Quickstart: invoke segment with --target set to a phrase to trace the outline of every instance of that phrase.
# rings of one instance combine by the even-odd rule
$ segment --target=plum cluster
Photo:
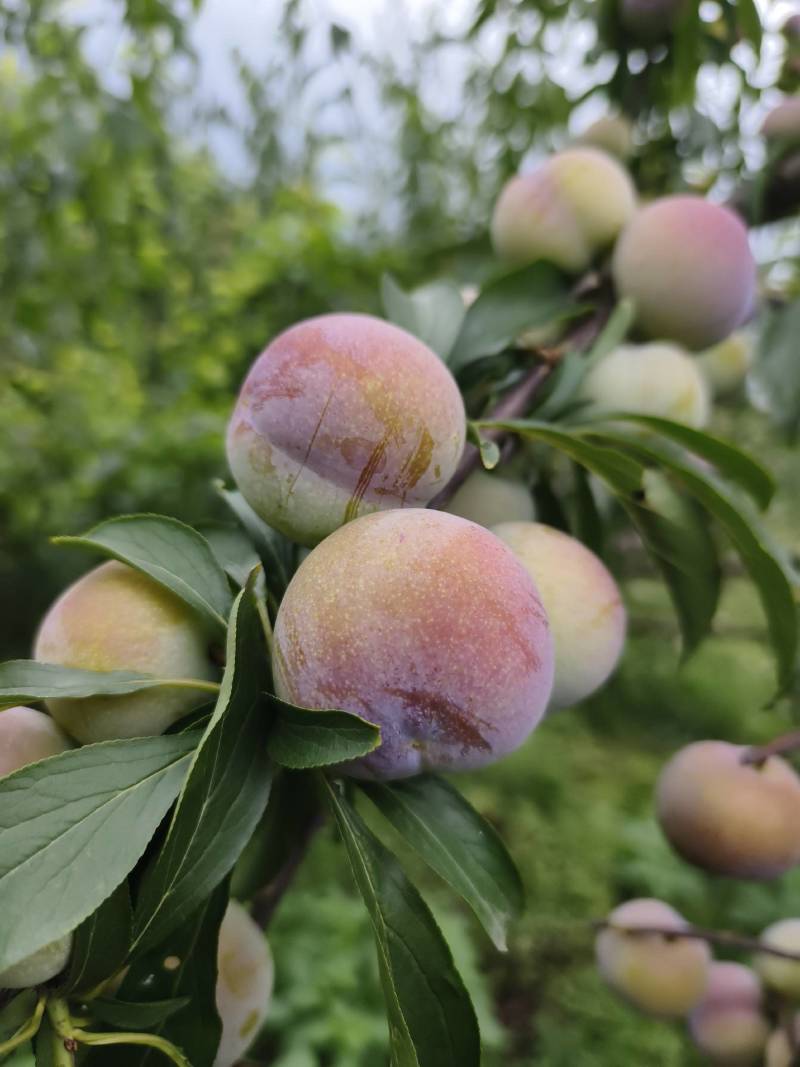
[[[660,900],[644,898],[628,901],[612,911],[598,933],[595,946],[598,969],[611,988],[636,1009],[655,1018],[667,1020],[685,1019],[691,1040],[709,1062],[722,1067],[790,1067],[796,1060],[800,1030],[800,919],[781,920],[764,930],[756,943],[764,947],[753,953],[750,966],[732,960],[714,961],[703,931],[693,929],[677,911]],[[771,950],[796,955],[795,959],[785,957]]]

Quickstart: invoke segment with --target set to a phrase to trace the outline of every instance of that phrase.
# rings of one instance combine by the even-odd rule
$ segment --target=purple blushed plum
[[[547,706],[553,683],[553,644],[545,614],[533,581],[508,547],[486,529],[453,515],[420,509],[383,512],[362,518],[338,530],[309,554],[294,576],[280,606],[275,626],[273,662],[276,693],[283,699],[310,708],[350,710],[381,726],[381,747],[346,768],[352,775],[382,779],[401,778],[427,770],[465,770],[491,763],[518,747],[533,730]]]
[[[450,479],[463,452],[466,424],[462,399],[453,376],[432,350],[404,330],[369,315],[329,314],[306,320],[281,333],[255,361],[243,385],[227,432],[227,453],[233,477],[250,506],[269,524],[303,545],[312,546],[347,521],[377,510],[425,506]]]

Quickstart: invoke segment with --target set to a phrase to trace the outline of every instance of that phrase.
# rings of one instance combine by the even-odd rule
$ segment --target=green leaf
[[[244,498],[241,493],[235,490],[227,490],[222,482],[216,482],[216,488],[221,498],[236,517],[251,540],[264,566],[265,576],[268,587],[279,600],[285,590],[292,572],[291,545],[288,540],[261,520]]]
[[[781,565],[769,547],[765,533],[754,519],[747,515],[736,500],[731,498],[727,489],[712,477],[674,455],[669,451],[651,443],[645,444],[624,434],[604,430],[600,438],[632,451],[646,462],[668,469],[720,524],[735,547],[746,570],[755,584],[765,613],[772,646],[776,657],[779,695],[787,690],[792,684],[798,640],[798,618],[792,588]]]
[[[226,576],[216,560],[207,541],[194,529],[174,519],[156,515],[131,515],[108,520],[79,537],[56,537],[54,543],[96,549],[141,571],[175,594],[209,621],[219,627],[224,627],[232,599]]]
[[[304,769],[334,765],[362,756],[376,749],[380,743],[380,728],[353,713],[339,710],[322,710],[308,709],[289,704],[272,695],[268,695],[267,699],[274,712],[273,726],[269,737],[268,750],[275,762],[291,769]]]
[[[478,1027],[471,1001],[454,964],[448,947],[427,906],[390,852],[373,836],[355,810],[332,782],[324,781],[340,833],[343,838],[354,877],[367,906],[376,939],[379,966],[388,1015],[392,1067],[479,1067],[481,1053]]]
[[[504,275],[487,285],[467,312],[448,361],[456,372],[482,357],[494,355],[504,350],[526,329],[545,326],[579,314],[585,309],[576,304],[570,293],[569,283],[563,274],[550,264],[538,262]]]
[[[764,313],[755,362],[746,379],[746,386],[748,397],[753,406],[770,417],[773,422],[793,436],[800,428],[800,361],[797,357],[797,338],[800,333],[800,300],[796,300],[779,309],[768,309]]]
[[[49,1017],[45,1013],[34,1041],[36,1067],[63,1067],[63,1041],[55,1031]]]
[[[200,690],[216,690],[216,685],[202,680],[178,679],[161,679],[140,672],[120,671],[98,672],[27,660],[13,660],[0,664],[0,709],[31,703],[52,698],[79,698],[96,695],[122,695],[153,687],[169,687],[196,688]]]
[[[198,529],[206,539],[217,561],[228,576],[241,588],[245,585],[250,574],[259,564],[259,557],[252,544],[242,529],[237,526],[219,524],[215,525],[207,524]]]
[[[692,104],[696,89],[696,75],[701,63],[704,38],[700,17],[700,0],[690,0],[681,5],[673,36],[670,52],[672,67],[669,85],[669,105],[675,107]]]
[[[476,425],[482,429],[498,429],[516,433],[528,439],[546,444],[564,453],[577,463],[594,473],[604,481],[617,493],[624,496],[630,496],[638,492],[641,487],[642,465],[615,447],[608,447],[588,441],[577,432],[557,428],[537,420],[477,420]]]
[[[575,487],[570,528],[573,534],[596,554],[602,556],[605,537],[604,524],[593,493],[587,471],[578,464],[573,464],[574,483]]]
[[[482,435],[476,425],[468,420],[467,429],[467,437],[479,450],[482,466],[487,470],[492,470],[497,466],[500,460],[501,456],[500,450],[497,444],[489,438]]]
[[[153,1031],[177,1045],[195,1067],[212,1067],[220,1039],[222,1028],[216,1007],[217,955],[219,931],[229,900],[228,883],[226,879],[180,927],[172,931],[162,943],[134,962],[119,991],[119,998],[129,1003],[144,1004],[185,999],[189,1003],[152,1027]],[[159,1053],[151,1049],[134,1049],[117,1046],[114,1050],[114,1067],[163,1067],[164,1061]]]
[[[127,882],[122,882],[91,916],[82,922],[75,932],[72,950],[65,978],[61,984],[66,993],[88,994],[121,970],[126,960],[132,937],[132,910]]]
[[[235,898],[246,900],[258,894],[261,899],[271,894],[273,879],[277,878],[287,863],[303,850],[315,826],[320,822],[321,803],[318,790],[311,775],[305,773],[282,770],[276,776],[267,807],[238,862],[232,876],[231,892]]]
[[[120,1030],[149,1030],[161,1023],[189,1004],[189,998],[184,996],[165,1000],[144,1002],[129,1002],[112,998],[96,998],[91,1001],[90,1008],[92,1016]]]
[[[672,420],[653,416],[624,413],[603,416],[603,423],[630,422],[647,427],[708,461],[726,478],[747,492],[762,510],[767,508],[774,494],[776,486],[770,473],[753,458],[726,441]]]
[[[141,879],[135,912],[133,941],[138,952],[154,946],[188,917],[231,870],[248,841],[268,801],[272,773],[267,747],[271,714],[262,696],[268,684],[269,668],[251,582],[236,598],[228,630],[225,671],[217,705],[194,755],[162,848]]]
[[[624,341],[632,326],[635,316],[635,306],[628,298],[618,302],[603,329],[589,351],[585,353],[569,350],[561,360],[553,373],[554,384],[543,403],[535,409],[537,420],[555,421],[570,407],[587,372]]]
[[[655,469],[647,469],[643,479],[645,498],[641,504],[625,503],[629,515],[662,574],[677,615],[681,631],[684,655],[689,655],[709,633],[718,604],[721,587],[721,573],[716,545],[710,532],[706,515],[692,498],[677,491],[665,474]]]
[[[0,780],[0,963],[0,970],[12,965],[43,946],[71,932],[116,889],[139,860],[152,835],[180,789],[196,738],[189,734],[105,742],[71,750],[23,768]]]
[[[507,932],[510,921],[521,913],[524,902],[524,892],[519,872],[500,838],[490,824],[478,814],[459,792],[441,778],[431,775],[422,775],[407,780],[385,783],[364,781],[357,783],[383,815],[429,866],[447,882],[472,908],[500,952],[507,950]]]
[[[385,273],[381,281],[381,294],[383,305],[389,320],[412,334],[427,345],[445,361],[455,342],[465,316],[464,302],[457,286],[445,280],[435,281],[408,292],[404,291],[390,274]]]

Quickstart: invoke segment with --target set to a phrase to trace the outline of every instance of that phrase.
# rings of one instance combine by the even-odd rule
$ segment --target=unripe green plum
[[[635,189],[628,174],[620,164],[605,153],[591,147],[577,147],[565,150],[551,157],[531,173],[513,178],[504,187],[496,204],[491,225],[492,242],[499,257],[511,263],[521,265],[540,259],[548,260],[568,272],[579,273],[587,268],[598,253],[610,246],[633,215],[636,207]]]
[[[546,612],[555,644],[555,678],[549,706],[550,710],[576,705],[603,685],[615,668],[624,646],[626,627],[626,613],[617,584],[600,559],[575,538],[541,523],[527,522],[506,522],[493,527],[492,531],[509,546],[534,580]]]
[[[656,791],[657,815],[664,834],[679,854],[690,863],[714,873],[743,879],[766,880],[777,877],[800,863],[800,779],[790,765],[779,757],[770,757],[761,766],[743,762],[747,748],[720,741],[703,741],[688,745],[671,758],[661,772]]]
[[[590,124],[577,138],[578,143],[596,147],[621,160],[625,160],[631,155],[633,148],[633,128],[631,122],[624,115],[605,115]]]
[[[761,952],[754,956],[753,963],[765,985],[785,997],[796,1001],[800,1000],[800,960],[795,961],[771,954]],[[800,918],[788,918],[772,924],[763,931],[758,940],[774,948],[800,955]]]
[[[532,496],[527,487],[520,482],[481,470],[475,470],[453,496],[446,510],[450,513],[487,527],[506,521],[531,521],[534,517],[534,505]]]
[[[785,98],[769,112],[764,121],[761,128],[762,136],[769,141],[779,141],[787,144],[800,141],[800,95]]]
[[[700,369],[714,394],[720,396],[729,394],[741,386],[753,361],[755,344],[752,334],[746,330],[739,330],[717,345],[699,354],[697,360]]]
[[[142,573],[114,560],[94,569],[70,586],[49,609],[35,638],[34,657],[41,662],[97,671],[127,670],[145,672],[159,678],[209,681],[217,673],[208,653],[209,638],[198,616],[178,597]],[[51,715],[64,730],[83,744],[101,741],[158,734],[209,698],[201,690],[182,687],[157,687],[126,695],[70,699],[54,698],[47,701]]]
[[[676,195],[657,199],[639,210],[621,234],[614,251],[612,271],[619,296],[633,299],[639,328],[648,338],[673,340],[692,350],[704,349],[727,337],[749,314],[754,303],[756,271],[745,226],[735,212],[692,195]]]
[[[0,712],[0,776],[7,775],[27,765],[60,753],[72,747],[71,740],[48,715],[26,706],[15,706]]]
[[[710,966],[708,987],[702,999],[692,1011],[689,1020],[689,1032],[695,1044],[713,1063],[725,1067],[754,1067],[761,1062],[770,1030],[770,1025],[764,1010],[764,994],[758,975],[750,968],[735,962],[716,962]]]
[[[619,11],[621,24],[636,40],[643,44],[652,44],[669,35],[674,29],[686,0],[620,0]]]
[[[22,989],[40,985],[52,979],[62,971],[68,962],[72,944],[72,935],[69,934],[48,944],[16,964],[0,972],[0,989]]]
[[[687,1014],[699,1002],[707,987],[711,958],[708,945],[702,940],[653,934],[626,933],[607,927],[599,932],[596,939],[596,958],[601,974],[610,986],[636,1008],[648,1014],[663,1018],[678,1018]],[[652,928],[680,931],[688,926],[680,914],[667,904],[655,899],[642,898],[630,901],[616,908],[608,917],[609,923],[626,928]]]
[[[314,549],[296,572],[281,603],[274,628],[273,673],[278,697],[309,708],[338,708],[356,713],[381,727],[381,744],[375,752],[346,765],[345,772],[360,777],[383,779],[408,777],[424,770],[465,770],[488,764],[517,748],[531,732],[545,711],[553,681],[553,644],[546,617],[533,581],[508,547],[486,529],[459,517],[431,510],[415,509],[376,513],[344,526]]]
[[[581,386],[580,398],[588,403],[590,412],[597,414],[624,412],[665,417],[699,429],[706,424],[710,415],[710,399],[709,388],[695,360],[676,345],[655,342],[642,345],[621,345],[598,362],[587,374]]]
[[[451,373],[431,349],[406,331],[372,316],[355,314],[328,314],[300,322],[275,338],[254,363],[244,383],[228,429],[227,450],[232,476],[252,508],[269,524],[303,545],[312,546],[350,519],[378,510],[425,506],[450,479],[463,452],[466,424],[462,398]]]
[[[0,712],[0,776],[7,775],[25,766],[58,754],[72,747],[70,740],[47,715],[29,707],[17,706]],[[66,965],[72,945],[72,935],[66,936],[48,944],[34,953],[0,973],[0,989],[21,989],[41,984],[55,977]]]
[[[230,900],[219,933],[217,965],[216,1007],[223,1025],[222,1034],[213,1067],[231,1067],[239,1061],[252,1043],[267,1017],[274,980],[274,965],[267,941],[262,930],[238,902]]]

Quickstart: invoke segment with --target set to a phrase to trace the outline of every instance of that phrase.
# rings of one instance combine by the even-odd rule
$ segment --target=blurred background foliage
[[[800,87],[796,47],[779,34],[791,4],[761,4],[765,36],[751,2],[692,1],[675,35],[644,46],[625,37],[612,0],[482,0],[477,4],[422,5],[424,19],[397,5],[379,8],[371,37],[355,4],[275,3],[274,33],[231,61],[243,106],[233,109],[199,92],[202,68],[194,31],[204,5],[160,0],[103,0],[88,7],[51,0],[0,0],[0,220],[0,598],[3,654],[26,655],[41,610],[84,563],[47,545],[50,534],[79,532],[108,514],[155,509],[195,522],[218,515],[211,480],[225,475],[221,441],[235,392],[252,358],[279,329],[304,316],[333,309],[379,310],[379,280],[386,269],[413,285],[445,271],[472,283],[492,270],[485,234],[490,206],[504,177],[566,142],[610,108],[634,121],[632,169],[644,196],[687,187],[722,198],[757,189],[768,157],[757,131],[769,106]],[[688,664],[680,665],[671,610],[659,584],[624,546],[619,556],[633,623],[624,665],[611,685],[583,709],[554,717],[515,757],[465,783],[471,799],[498,824],[523,870],[530,903],[507,957],[497,957],[470,919],[421,871],[483,1016],[487,1063],[563,1067],[644,1063],[671,1067],[693,1062],[679,1030],[636,1017],[602,988],[594,973],[588,923],[625,895],[662,895],[693,920],[754,932],[781,915],[797,914],[800,875],[767,887],[741,887],[694,873],[668,852],[653,821],[650,792],[660,764],[675,747],[693,738],[765,739],[791,723],[789,703],[765,710],[773,680],[759,610],[749,585],[733,573],[715,636]],[[280,1067],[374,1067],[385,1056],[385,1024],[366,914],[353,896],[333,838],[322,837],[270,934],[277,960],[277,1000],[262,1043]],[[800,465],[787,431],[797,430],[800,400],[794,304],[783,332],[773,324],[753,395],[762,415],[736,396],[718,408],[715,428],[751,446],[781,481],[771,529],[798,552]],[[767,299],[785,301],[799,294],[797,219],[759,227],[753,236]]]

